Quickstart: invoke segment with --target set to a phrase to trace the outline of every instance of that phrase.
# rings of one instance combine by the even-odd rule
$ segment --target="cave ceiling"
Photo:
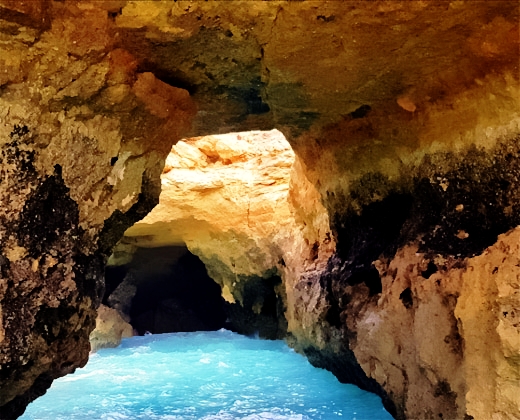
[[[148,214],[159,200],[161,171],[173,144],[183,138],[250,130],[281,130],[294,150],[296,173],[289,195],[294,216],[303,229],[291,245],[293,261],[274,259],[284,281],[287,326],[297,346],[314,363],[336,371],[337,376],[379,393],[396,418],[506,418],[517,415],[518,359],[514,344],[518,338],[516,265],[515,226],[520,225],[520,157],[519,4],[515,1],[136,1],[0,0],[0,375],[0,418],[16,418],[30,401],[44,393],[53,380],[84,364],[88,357],[88,339],[102,295],[104,264],[127,228]],[[500,384],[504,392],[493,393],[480,382]],[[471,307],[486,307],[476,314]]]

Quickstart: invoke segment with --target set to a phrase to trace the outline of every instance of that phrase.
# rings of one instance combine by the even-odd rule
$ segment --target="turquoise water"
[[[22,419],[69,420],[77,419],[92,420],[96,419],[117,420],[126,419],[203,420],[293,420],[324,419],[391,420],[391,416],[384,410],[380,398],[351,385],[340,384],[330,372],[312,367],[304,357],[296,353],[281,341],[268,341],[249,338],[224,330],[214,332],[182,333],[165,334],[125,339],[118,349],[103,349],[91,356],[87,365],[73,374],[55,381],[46,395],[30,404]]]

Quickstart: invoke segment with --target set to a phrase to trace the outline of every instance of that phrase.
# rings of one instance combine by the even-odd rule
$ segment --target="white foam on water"
[[[340,384],[330,372],[312,367],[307,360],[280,341],[268,341],[245,337],[223,330],[215,332],[183,333],[154,335],[125,339],[118,349],[103,349],[91,357],[89,363],[72,375],[56,380],[47,394],[29,405],[22,420],[211,420],[290,420],[337,419],[390,420],[391,416],[385,411],[379,398],[352,385]]]

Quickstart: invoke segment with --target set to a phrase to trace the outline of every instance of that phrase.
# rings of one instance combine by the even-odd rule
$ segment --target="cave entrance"
[[[117,310],[126,321],[130,322],[136,334],[143,335],[148,332],[155,334],[161,333],[218,330],[224,326],[226,318],[224,304],[220,288],[208,275],[203,263],[184,246],[173,246],[154,248],[137,248],[131,261],[123,266],[106,267],[106,289],[103,304]]]
[[[131,324],[134,334],[198,331],[225,328],[239,333],[273,339],[285,337],[287,327],[285,316],[285,293],[282,277],[284,265],[282,241],[287,240],[295,226],[294,213],[289,194],[291,177],[294,173],[295,154],[281,132],[274,130],[223,134],[181,140],[173,147],[166,161],[162,177],[162,190],[159,204],[149,215],[129,229],[110,257],[106,272],[106,288],[103,304],[117,311],[123,319]]]

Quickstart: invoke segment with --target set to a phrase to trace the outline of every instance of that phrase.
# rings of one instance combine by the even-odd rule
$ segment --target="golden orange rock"
[[[233,301],[242,297],[232,295],[239,290],[235,285],[240,278],[254,275],[263,277],[277,272],[285,278],[288,287],[295,283],[303,271],[325,265],[334,246],[328,227],[328,218],[316,191],[305,178],[290,146],[278,130],[267,132],[235,133],[183,140],[174,145],[167,159],[162,178],[162,189],[159,205],[141,221],[126,231],[123,242],[142,247],[154,247],[186,244],[190,250],[204,261],[211,276],[221,285],[225,297]],[[308,218],[309,226],[304,226],[297,214],[303,207],[308,215],[313,211],[313,219]],[[316,245],[322,241],[327,243],[323,246]]]
[[[87,362],[89,335],[101,297],[104,262],[127,228],[147,215],[157,202],[164,163],[177,139],[188,137],[168,159],[164,175],[172,199],[164,221],[143,222],[130,232],[142,246],[148,246],[138,229],[154,229],[148,244],[185,243],[202,259],[228,299],[241,300],[240,286],[251,276],[278,274],[284,280],[276,292],[284,299],[291,343],[315,364],[332,370],[341,380],[352,381],[381,395],[396,418],[519,418],[516,341],[518,331],[515,229],[520,223],[520,157],[519,5],[517,0],[478,2],[448,1],[270,2],[250,1],[245,8],[229,1],[189,2],[0,0],[0,368],[0,417],[14,418],[56,378]],[[235,145],[214,135],[205,141],[200,135],[278,128],[292,145],[255,156],[247,138]],[[112,259],[128,257],[120,249]],[[280,158],[294,154],[292,164]],[[248,173],[240,182],[231,176]]]
[[[91,346],[91,351],[94,352],[102,348],[116,347],[121,343],[121,339],[131,337],[133,336],[132,326],[123,319],[117,311],[104,305],[100,305],[97,311],[96,328],[91,333],[89,338]]]

